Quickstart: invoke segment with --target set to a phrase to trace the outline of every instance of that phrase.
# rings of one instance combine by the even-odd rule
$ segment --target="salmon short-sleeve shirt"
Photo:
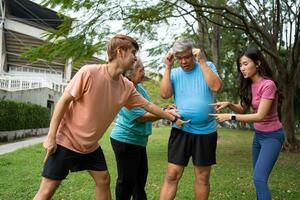
[[[56,142],[61,145],[76,152],[83,153],[91,153],[99,147],[98,141],[103,135],[123,105],[129,109],[136,107],[145,107],[149,102],[140,95],[136,90],[132,82],[131,82],[121,75],[120,75],[118,81],[111,79],[107,71],[107,65],[86,65],[79,70],[68,85],[65,92],[69,92],[74,98],[67,109],[58,128]]]

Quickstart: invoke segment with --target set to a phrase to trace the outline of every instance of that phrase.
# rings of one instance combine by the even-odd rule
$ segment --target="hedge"
[[[0,100],[0,131],[8,131],[26,129],[44,128],[49,127],[50,117],[50,111],[48,108],[42,107],[38,105],[32,104],[28,104],[20,102],[10,101],[4,100]]]

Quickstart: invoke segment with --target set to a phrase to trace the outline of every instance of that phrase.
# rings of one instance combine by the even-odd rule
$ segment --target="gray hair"
[[[124,76],[128,78],[130,76],[134,74],[137,68],[140,68],[138,67],[143,66],[143,64],[140,58],[138,57],[137,56],[137,60],[131,68],[126,71],[125,70]]]
[[[175,41],[175,42],[172,49],[173,50],[173,54],[180,53],[186,50],[191,50],[191,52],[194,47],[194,41],[191,39],[182,38]]]

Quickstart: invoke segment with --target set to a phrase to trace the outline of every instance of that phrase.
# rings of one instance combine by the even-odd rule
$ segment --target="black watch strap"
[[[231,116],[231,120],[236,120],[236,114],[232,114]]]

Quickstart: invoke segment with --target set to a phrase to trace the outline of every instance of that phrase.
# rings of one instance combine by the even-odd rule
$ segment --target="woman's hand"
[[[214,106],[216,111],[220,111],[220,110],[229,106],[230,104],[230,102],[226,101],[222,102],[217,102],[212,104],[208,104]]]
[[[232,114],[222,113],[224,114],[209,114],[209,116],[214,116],[217,121],[221,123],[222,122],[231,120]]]

